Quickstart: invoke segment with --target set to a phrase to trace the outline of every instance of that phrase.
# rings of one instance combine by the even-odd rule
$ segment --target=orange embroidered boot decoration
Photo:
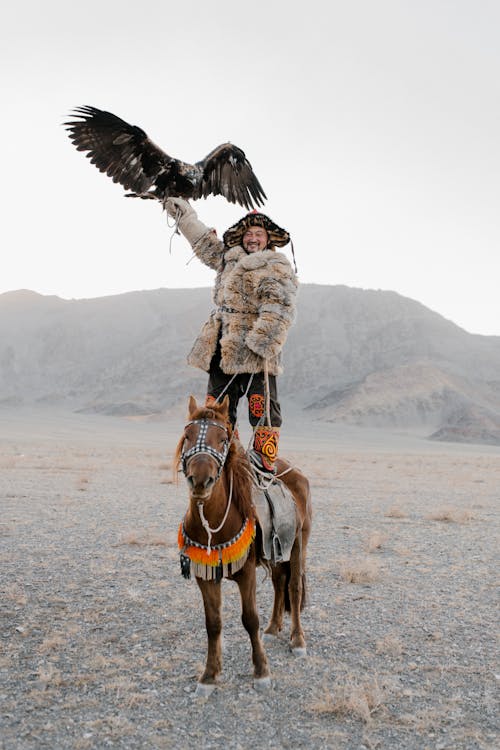
[[[274,465],[278,454],[279,428],[271,427],[262,426],[254,428],[254,435],[253,448],[258,454],[263,466],[267,471],[274,472],[275,467]]]

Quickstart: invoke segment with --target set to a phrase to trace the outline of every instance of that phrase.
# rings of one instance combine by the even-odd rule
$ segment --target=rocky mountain
[[[316,419],[375,426],[425,427],[435,439],[500,443],[500,337],[472,335],[419,303],[392,292],[354,289],[342,286],[302,285],[299,297],[298,316],[286,346],[279,392]],[[186,354],[211,307],[210,289],[159,289],[94,299],[69,301],[24,290],[0,294],[0,403],[66,403],[70,408],[119,414],[143,414],[165,411],[192,393],[203,395],[206,375],[185,365]]]

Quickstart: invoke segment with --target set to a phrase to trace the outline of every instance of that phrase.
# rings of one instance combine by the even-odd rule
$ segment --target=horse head
[[[209,406],[199,407],[194,397],[190,396],[188,410],[188,421],[185,426],[183,435],[178,446],[177,455],[189,487],[191,498],[201,503],[209,498],[215,485],[222,473],[229,450],[232,433],[228,415],[229,401],[227,395],[221,404],[214,403]]]

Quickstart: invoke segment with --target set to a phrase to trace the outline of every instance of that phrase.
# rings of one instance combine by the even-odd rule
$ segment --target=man
[[[199,219],[190,204],[182,198],[169,198],[165,204],[169,215],[178,219],[178,226],[200,260],[217,272],[213,294],[216,307],[203,327],[188,357],[188,363],[208,372],[207,404],[227,393],[230,401],[230,420],[235,426],[239,399],[246,394],[248,398],[249,420],[254,430],[252,460],[260,469],[273,473],[278,449],[279,429],[282,423],[281,412],[277,394],[276,377],[281,371],[281,352],[296,311],[297,278],[286,256],[275,249],[289,243],[289,234],[262,213],[251,212],[225,232],[220,242],[214,230],[207,228]],[[266,418],[266,369],[268,374],[270,425]]]

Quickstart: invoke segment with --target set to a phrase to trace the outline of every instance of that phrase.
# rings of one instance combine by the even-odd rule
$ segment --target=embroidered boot
[[[257,468],[272,474],[276,474],[275,460],[278,452],[279,432],[279,428],[260,426],[253,429],[254,433],[253,448],[250,453],[250,459]]]

